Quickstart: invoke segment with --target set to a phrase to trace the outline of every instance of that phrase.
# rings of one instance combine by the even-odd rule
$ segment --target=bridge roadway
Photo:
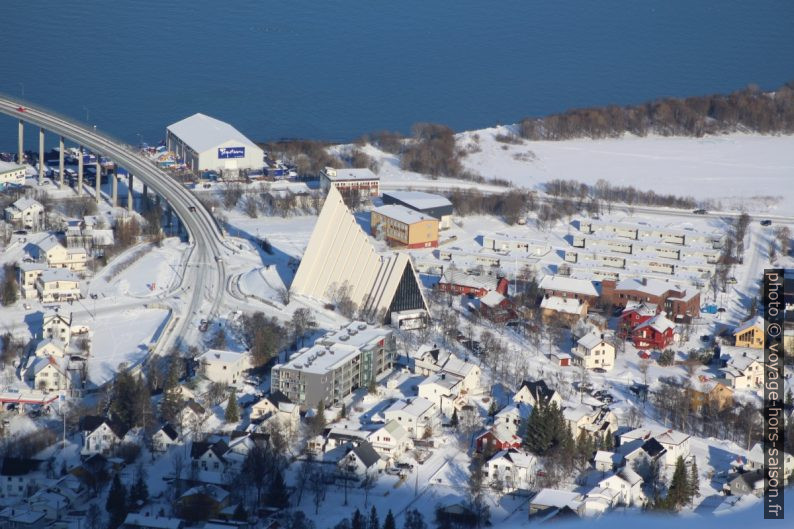
[[[178,311],[179,320],[169,335],[160,341],[158,353],[167,352],[179,337],[185,337],[196,329],[189,326],[200,313],[205,298],[212,304],[206,318],[217,315],[225,290],[226,274],[223,259],[229,249],[224,240],[224,235],[213,217],[193,194],[133,148],[91,128],[70,119],[0,94],[0,112],[64,137],[97,153],[107,157],[126,169],[169,203],[188,231],[191,243],[189,257],[186,261],[182,282],[192,292],[187,310]]]

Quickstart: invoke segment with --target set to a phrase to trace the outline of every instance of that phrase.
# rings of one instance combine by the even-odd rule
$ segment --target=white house
[[[244,372],[250,368],[249,355],[247,352],[238,353],[230,351],[210,349],[196,358],[202,368],[204,376],[213,382],[224,383],[233,386],[239,386],[243,383]]]
[[[419,346],[416,350],[407,351],[409,366],[416,375],[429,376],[440,371],[443,364],[449,354],[441,351],[437,346],[424,344]]]
[[[602,450],[598,450],[594,457],[593,463],[596,470],[603,472],[608,472],[613,470],[621,463],[623,459],[621,455],[614,452]]]
[[[514,435],[521,437],[523,432],[521,430],[525,422],[529,417],[533,407],[523,402],[515,402],[505,407],[494,415],[494,426],[504,429]]]
[[[46,339],[39,342],[38,343],[34,352],[35,356],[43,358],[52,357],[62,358],[65,354],[65,345],[67,344],[56,339]]]
[[[616,415],[611,410],[586,404],[581,404],[574,407],[567,407],[563,409],[563,416],[570,427],[575,438],[579,435],[579,430],[582,430],[591,435],[597,434],[600,438],[605,434],[612,435],[617,429],[618,423]]]
[[[300,420],[300,406],[290,401],[283,393],[276,391],[253,404],[251,408],[250,417],[252,422],[260,422],[260,428],[264,427],[277,421],[281,428],[288,428],[291,432],[298,428]]]
[[[426,429],[430,428],[432,430],[436,425],[436,406],[430,401],[421,397],[414,397],[416,398],[401,399],[393,403],[383,414],[387,422],[394,420],[398,421],[408,432],[413,439],[419,439],[424,436]]]
[[[638,440],[646,441],[652,438],[656,440],[666,451],[664,458],[665,465],[675,465],[677,458],[682,456],[685,460],[689,455],[690,451],[690,435],[671,429],[642,427],[625,433],[620,436],[621,441],[621,445],[626,444]]]
[[[72,325],[71,323],[72,317],[71,313],[68,315],[55,311],[50,311],[44,315],[42,330],[42,338],[46,340],[57,340],[64,344],[69,344],[72,332]]]
[[[441,371],[460,378],[462,383],[461,390],[470,393],[480,390],[480,381],[481,371],[480,367],[475,364],[465,361],[453,355],[449,355],[449,357],[443,365]]]
[[[37,459],[33,459],[10,457],[3,457],[0,469],[0,498],[15,498],[26,497],[43,481],[45,477],[40,471],[43,461]]]
[[[171,424],[166,423],[152,435],[151,441],[152,445],[152,452],[163,452],[167,451],[169,447],[177,444],[179,436],[177,432]]]
[[[83,445],[81,449],[81,455],[88,456],[96,454],[100,454],[104,456],[109,456],[113,454],[124,438],[127,432],[118,424],[114,421],[96,416],[85,416],[81,422],[81,428],[83,439]]]
[[[37,281],[40,276],[48,267],[42,263],[29,263],[23,262],[18,265],[19,271],[19,276],[18,280],[20,288],[20,294],[23,299],[32,299],[38,296],[36,285]]]
[[[560,408],[562,408],[562,396],[555,390],[549,388],[544,380],[534,381],[525,380],[513,398],[513,403],[525,403],[532,407],[537,406],[539,402],[547,404],[555,403]]]
[[[49,269],[43,271],[38,277],[36,281],[36,290],[41,301],[45,303],[70,301],[82,298],[79,279],[71,271],[63,269]]]
[[[431,402],[435,405],[446,415],[451,416],[454,412],[454,401],[460,395],[463,388],[463,379],[445,372],[440,372],[430,376],[418,384],[418,396]]]
[[[180,433],[184,437],[191,437],[201,432],[207,413],[204,407],[191,399],[184,403],[175,420]]]
[[[572,350],[573,358],[575,365],[582,365],[587,369],[593,369],[598,368],[606,370],[610,370],[614,367],[615,357],[615,347],[607,338],[603,332],[593,329],[578,340],[576,345]]]
[[[512,449],[499,451],[485,464],[486,477],[490,483],[499,485],[502,491],[511,491],[517,489],[530,489],[534,483],[535,469],[537,461],[533,454]]]
[[[62,245],[53,235],[38,243],[38,254],[39,258],[44,258],[50,268],[64,268],[76,272],[85,270],[87,262],[87,253],[84,247],[76,247],[68,248]]]
[[[28,377],[33,383],[33,388],[46,392],[55,391],[66,390],[71,387],[71,382],[68,370],[68,360],[61,357],[48,356],[50,357],[33,357],[30,365],[28,369]]]
[[[191,445],[190,457],[192,466],[197,469],[203,471],[216,472],[220,473],[224,470],[226,463],[224,456],[228,450],[228,445],[223,441],[219,441],[214,443],[193,441]]]
[[[338,461],[338,467],[344,472],[362,478],[367,475],[376,475],[382,472],[386,465],[385,461],[382,459],[369,442],[365,441],[355,446],[350,448],[349,452],[342,458]]]
[[[642,491],[642,485],[643,481],[641,476],[628,467],[623,467],[617,473],[605,478],[598,482],[598,486],[605,489],[610,489],[617,492],[617,503],[628,506],[639,505],[643,502],[645,498]]]
[[[384,457],[395,459],[398,458],[408,451],[414,448],[413,442],[407,430],[397,420],[391,420],[383,426],[369,434],[367,440],[378,454]]]
[[[734,350],[730,352],[730,357],[722,371],[733,389],[738,390],[757,390],[763,387],[764,368],[762,360],[759,355],[757,350],[746,348]]]
[[[30,230],[37,230],[42,226],[44,219],[44,206],[35,200],[28,198],[20,198],[10,206],[6,208],[4,212],[5,220],[18,228]]]

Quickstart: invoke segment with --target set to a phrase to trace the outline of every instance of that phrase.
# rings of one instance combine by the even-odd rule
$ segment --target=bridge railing
[[[126,142],[117,137],[93,123],[89,123],[74,116],[66,115],[61,112],[56,111],[39,103],[30,101],[17,96],[12,96],[4,92],[0,92],[0,98],[10,101],[16,106],[31,109],[45,113],[86,129],[100,136],[106,140],[126,148],[131,151],[138,152],[138,148],[132,147]],[[24,116],[19,117],[24,120]]]

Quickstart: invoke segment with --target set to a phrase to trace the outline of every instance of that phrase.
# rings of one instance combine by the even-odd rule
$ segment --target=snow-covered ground
[[[141,361],[147,355],[149,344],[155,339],[166,323],[169,311],[162,308],[131,308],[119,312],[105,313],[100,312],[96,314],[96,319],[87,321],[93,331],[91,353],[88,362],[88,376],[93,384],[100,385],[112,378],[118,370],[119,364],[124,363],[131,366]]]
[[[712,200],[715,208],[773,212],[782,215],[794,215],[794,186],[790,185],[794,167],[794,136],[769,136],[739,133],[699,138],[650,136],[642,138],[630,135],[613,139],[577,139],[561,141],[523,141],[519,144],[501,143],[494,138],[499,134],[514,134],[515,126],[500,126],[457,134],[458,146],[471,152],[463,159],[463,166],[489,179],[504,179],[520,187],[539,189],[542,184],[554,179],[569,179],[591,184],[603,179],[614,185],[631,185],[638,189],[682,196],[691,196],[699,200]],[[464,182],[447,179],[430,180],[422,175],[402,170],[396,157],[368,145],[364,150],[382,164],[379,174],[385,187],[392,188],[398,185],[424,187],[460,185]],[[487,189],[492,186],[476,186]]]

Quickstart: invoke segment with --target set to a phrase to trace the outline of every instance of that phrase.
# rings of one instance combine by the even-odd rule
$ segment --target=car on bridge
[[[26,110],[26,108],[22,106],[19,106],[17,109],[17,111],[21,112],[25,112]]]
[[[694,214],[699,215],[705,215],[707,214],[707,210],[703,209],[697,209],[693,211]]]

